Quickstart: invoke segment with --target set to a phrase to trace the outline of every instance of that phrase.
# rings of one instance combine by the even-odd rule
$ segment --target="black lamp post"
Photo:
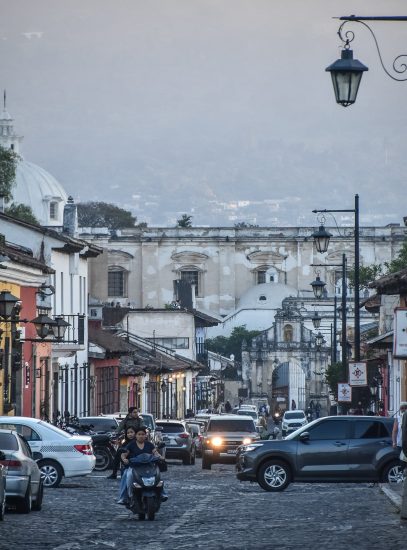
[[[360,266],[359,243],[359,195],[355,194],[355,205],[354,209],[341,209],[329,210],[325,209],[321,210],[313,210],[314,213],[333,213],[337,212],[339,213],[350,212],[354,214],[354,254],[355,258],[354,271],[354,318],[355,322],[354,331],[354,339],[355,361],[360,361],[360,312],[359,308],[360,280]],[[318,251],[322,253],[327,251],[329,243],[326,239],[319,239],[315,236],[315,244]],[[344,303],[342,295],[342,307],[346,309],[346,300]],[[322,247],[324,242],[326,243],[326,248]]]

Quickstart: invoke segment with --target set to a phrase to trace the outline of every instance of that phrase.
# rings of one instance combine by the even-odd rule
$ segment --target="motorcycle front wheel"
[[[104,471],[108,469],[111,465],[112,461],[112,459],[111,455],[107,449],[103,447],[95,447],[94,452],[96,459],[95,468],[94,466],[95,471]]]
[[[155,513],[156,509],[155,502],[155,497],[150,496],[152,497],[147,497],[146,500],[147,517],[149,521],[153,521],[155,518]]]

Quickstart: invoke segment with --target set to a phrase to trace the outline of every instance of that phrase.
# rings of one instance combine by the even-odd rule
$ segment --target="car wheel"
[[[41,480],[40,482],[36,499],[33,503],[32,506],[32,510],[39,511],[40,511],[42,507],[43,495],[43,484]]]
[[[381,481],[385,483],[402,483],[404,479],[404,475],[403,472],[404,468],[403,467],[398,460],[394,460],[385,466],[382,472]]]
[[[287,431],[283,430],[282,430],[281,434],[282,432],[282,437],[285,437],[286,436],[286,432]]]
[[[202,469],[209,470],[211,470],[211,467],[212,465],[209,459],[204,455],[203,454],[202,461]]]
[[[192,454],[188,454],[188,455],[183,457],[182,461],[183,465],[189,465],[191,464],[191,460]]]
[[[32,497],[31,486],[31,482],[29,479],[28,484],[28,486],[24,498],[18,501],[16,507],[17,512],[22,513],[30,513],[32,508]]]
[[[190,461],[190,465],[195,465],[196,457],[196,450],[194,447],[191,452]]]
[[[269,460],[262,464],[259,470],[257,478],[259,484],[264,490],[272,492],[283,491],[289,485],[291,478],[291,473],[287,464],[278,460]]]
[[[55,462],[51,460],[44,460],[39,462],[38,466],[39,466],[44,486],[54,488],[58,487],[62,479],[63,475],[62,469],[60,465]]]

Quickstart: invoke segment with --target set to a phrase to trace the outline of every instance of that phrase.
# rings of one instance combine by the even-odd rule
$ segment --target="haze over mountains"
[[[340,55],[336,15],[367,12],[365,1],[285,0],[158,0],[84,1],[18,0],[12,3],[0,0],[1,87],[7,88],[7,107],[14,118],[16,131],[25,136],[22,151],[26,158],[50,171],[78,201],[103,200],[129,209],[150,225],[173,225],[182,212],[193,215],[193,225],[232,225],[241,222],[262,225],[292,225],[315,224],[314,208],[352,208],[354,193],[361,194],[361,223],[380,225],[401,221],[406,212],[404,197],[407,186],[407,113],[406,104],[407,84],[392,82],[382,71],[370,36],[355,28],[354,56],[370,67],[364,76],[356,105],[345,109],[335,104],[330,79],[323,69]],[[387,65],[404,49],[405,30],[381,25],[376,31]],[[404,0],[369,1],[371,13],[403,14]]]

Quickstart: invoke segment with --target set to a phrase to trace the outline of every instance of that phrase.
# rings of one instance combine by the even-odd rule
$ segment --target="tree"
[[[344,382],[349,378],[343,367],[342,362],[336,362],[329,365],[326,370],[325,375],[325,379],[331,391],[334,394],[336,402],[338,399],[338,383]]]
[[[90,202],[82,203],[78,203],[77,207],[78,211],[78,223],[80,227],[106,227],[113,230],[134,227],[137,220],[130,212],[113,204],[102,202],[94,202]]]
[[[7,203],[12,199],[12,189],[15,182],[16,171],[17,167],[17,163],[20,157],[11,149],[7,149],[0,146],[0,196],[2,196]]]
[[[360,266],[359,271],[359,288],[364,289],[368,288],[369,284],[383,275],[383,266],[380,264],[375,264],[368,266]],[[348,273],[350,286],[354,289],[355,271],[355,266],[353,266],[352,270]]]
[[[18,203],[13,203],[5,209],[5,213],[10,216],[29,223],[37,225],[40,225],[39,221],[38,221],[33,212],[30,206],[24,204]]]
[[[405,239],[400,250],[397,255],[395,259],[390,262],[385,262],[385,266],[387,270],[387,273],[394,273],[403,269],[407,268],[407,239]]]
[[[246,325],[244,325],[235,327],[229,337],[221,336],[206,340],[206,343],[208,350],[218,353],[223,356],[228,357],[233,354],[236,361],[241,362],[242,358],[241,353],[242,344],[244,340],[247,342],[249,341],[260,333],[260,331],[252,330],[251,331],[246,329]]]
[[[177,220],[177,227],[191,227],[192,225],[192,217],[191,215],[183,214],[181,218]]]

